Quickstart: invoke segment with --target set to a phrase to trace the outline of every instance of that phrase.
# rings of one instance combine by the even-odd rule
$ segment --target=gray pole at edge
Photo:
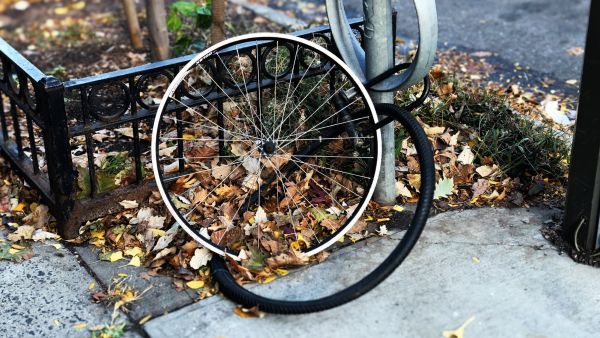
[[[368,80],[386,71],[394,66],[394,36],[392,20],[392,7],[391,0],[364,0],[365,31],[366,73]],[[387,205],[394,204],[396,199],[395,178],[395,152],[394,123],[390,123],[381,128],[382,140],[382,157],[380,174],[374,196],[375,201]],[[395,92],[370,92],[374,103],[394,103]]]

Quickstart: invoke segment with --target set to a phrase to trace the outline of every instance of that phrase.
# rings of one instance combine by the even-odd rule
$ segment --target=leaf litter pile
[[[573,115],[576,99],[548,90],[553,80],[544,79],[535,84],[517,84],[517,79],[494,78],[494,67],[485,60],[491,55],[486,52],[470,54],[451,50],[438,52],[439,63],[431,70],[432,94],[424,106],[416,112],[435,150],[437,181],[435,193],[435,206],[437,211],[488,205],[525,207],[538,203],[556,203],[564,197],[569,135],[572,123],[563,118]],[[197,290],[199,299],[216,294],[219,290],[211,283],[207,263],[212,254],[189,237],[174,221],[164,206],[159,194],[155,192],[145,201],[114,201],[124,208],[121,212],[82,225],[81,236],[73,242],[97,246],[100,260],[146,268],[139,275],[147,280],[159,274],[171,276],[176,290],[190,289]],[[28,259],[35,254],[31,246],[32,241],[59,240],[53,219],[35,191],[28,188],[15,172],[10,170],[5,160],[1,158],[0,207],[2,218],[0,248],[0,259],[16,262]],[[290,267],[303,266],[326,259],[326,252],[307,260],[294,253],[305,244],[298,235],[292,241],[283,241],[287,234],[279,232],[273,207],[266,206],[244,215],[245,226],[240,230],[258,237],[260,225],[262,239],[242,248],[231,242],[244,259],[239,262],[231,261],[232,271],[241,283],[256,282],[265,283],[287,274]],[[414,148],[399,128],[396,135],[397,160],[396,175],[397,206],[390,208],[371,203],[363,216],[341,242],[352,243],[372,235],[383,236],[408,217],[405,207],[417,201],[420,182],[418,163]],[[124,150],[110,150],[97,159],[96,164],[100,170],[106,172],[108,191],[130,176],[132,166]],[[91,294],[92,300],[108,302],[116,310],[124,310],[144,294],[144,290],[133,290],[127,284],[127,276],[115,276],[115,283],[105,292]],[[216,199],[223,198],[232,202],[212,217],[213,237],[223,236],[218,242],[230,239],[219,227],[233,221],[232,210],[239,192],[226,188],[217,193]],[[207,174],[196,177],[185,176],[175,181],[173,188],[181,192],[205,180],[211,180],[226,174],[208,161]],[[339,220],[339,212],[344,210],[339,207],[308,210],[297,221],[327,223]],[[29,40],[27,32],[22,30],[15,36],[33,59],[38,58],[44,63],[41,42]],[[308,172],[296,176],[288,187],[314,189],[320,182],[312,183]],[[97,51],[103,58],[99,72],[130,66],[115,63],[107,50]],[[66,31],[67,23],[55,20],[51,29],[39,39],[65,39],[52,31]],[[128,130],[104,133],[107,140],[128,139]],[[127,51],[129,61],[133,64],[145,63],[145,55]],[[396,99],[401,103],[414,98],[419,88],[413,92],[401,93]],[[176,203],[193,204],[195,196],[177,198]],[[79,185],[85,197],[88,184],[82,173]],[[76,42],[88,39],[88,33],[71,35]],[[233,151],[251,153],[241,143]],[[106,326],[97,330],[119,330],[119,326]],[[114,21],[100,17],[98,22],[109,24]],[[201,214],[205,220],[211,215],[204,209]],[[73,7],[66,12],[82,10]],[[324,198],[318,192],[313,198]],[[148,207],[138,207],[148,201]],[[200,153],[209,157],[215,154]],[[196,131],[189,131],[196,138]],[[276,163],[271,169],[280,168]],[[541,159],[540,153],[548,154]],[[312,237],[305,233],[304,239]],[[67,77],[77,74],[62,74]]]

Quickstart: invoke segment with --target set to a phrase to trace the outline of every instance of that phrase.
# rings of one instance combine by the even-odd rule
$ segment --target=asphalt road
[[[582,65],[583,55],[570,55],[567,50],[573,47],[584,47],[590,0],[437,0],[437,6],[439,25],[439,47],[460,47],[472,50],[489,51],[497,53],[500,58],[531,68],[537,72],[547,74],[559,80],[579,79]],[[394,6],[400,14],[398,35],[415,39],[418,35],[415,30],[416,24],[412,0],[393,0]],[[362,0],[344,0],[349,14],[355,16],[362,15]],[[299,6],[303,1],[278,1],[281,7]],[[322,5],[323,0],[310,1]],[[311,21],[310,14],[302,18]],[[302,17],[301,11],[295,11]]]

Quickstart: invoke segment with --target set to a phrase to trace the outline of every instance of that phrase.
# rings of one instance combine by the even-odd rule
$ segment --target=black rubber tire
[[[214,255],[211,261],[210,266],[214,280],[219,284],[220,291],[227,297],[245,307],[256,307],[263,312],[282,314],[301,314],[321,311],[333,308],[354,300],[368,292],[387,278],[406,258],[416,243],[422,232],[426,223],[432,202],[435,185],[435,175],[432,149],[426,134],[413,116],[407,110],[392,104],[377,104],[375,107],[378,114],[392,116],[403,125],[410,135],[419,155],[419,160],[421,171],[421,179],[420,196],[413,219],[403,238],[398,245],[378,267],[358,282],[347,288],[325,297],[313,300],[293,301],[270,299],[253,293],[238,284],[229,271],[223,257]]]

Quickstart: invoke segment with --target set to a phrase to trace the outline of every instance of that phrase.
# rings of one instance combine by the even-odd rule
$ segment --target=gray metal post
[[[386,71],[394,66],[394,36],[392,20],[392,7],[391,0],[364,0],[365,32],[366,72],[367,78],[370,79]],[[377,202],[388,205],[395,203],[396,196],[395,191],[395,155],[394,124],[391,123],[381,128],[382,136],[382,163],[377,187],[374,194],[374,198]],[[371,92],[371,97],[375,103],[394,103],[394,92]]]

